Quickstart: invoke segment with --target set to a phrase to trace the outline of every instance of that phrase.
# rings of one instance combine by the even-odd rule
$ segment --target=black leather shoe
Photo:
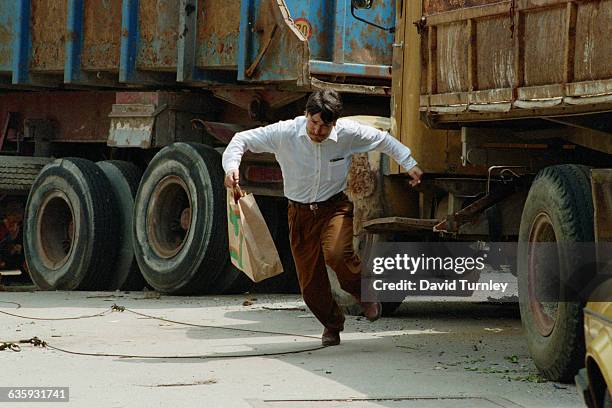
[[[335,346],[340,344],[340,335],[339,331],[334,330],[326,328],[325,328],[322,335],[322,345],[325,347],[331,346]]]
[[[381,317],[382,311],[382,304],[379,302],[362,302],[361,304],[364,315],[368,320],[372,322],[377,320]]]

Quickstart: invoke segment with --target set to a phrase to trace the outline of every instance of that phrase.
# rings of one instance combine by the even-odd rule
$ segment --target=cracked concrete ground
[[[0,341],[12,341],[37,336],[52,346],[76,352],[138,355],[143,356],[212,356],[217,358],[137,358],[97,357],[68,354],[55,350],[23,345],[21,352],[1,351],[0,383],[4,386],[70,386],[70,403],[52,406],[125,407],[397,407],[574,407],[583,405],[574,385],[543,382],[529,357],[516,305],[506,305],[417,301],[404,303],[396,315],[373,323],[359,317],[348,317],[340,346],[300,353],[261,357],[238,357],[246,354],[296,351],[319,346],[321,328],[297,295],[259,295],[190,297],[159,296],[150,292],[52,292],[18,293],[0,292],[0,310],[32,317],[62,317],[90,315],[105,311],[115,304],[149,315],[196,324],[289,333],[279,335],[189,326],[116,311],[95,318],[75,320],[29,320],[0,314]],[[295,337],[291,333],[315,337]]]

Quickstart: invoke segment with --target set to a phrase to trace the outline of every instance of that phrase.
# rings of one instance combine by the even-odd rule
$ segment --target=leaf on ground
[[[516,364],[520,363],[519,362],[519,360],[518,356],[514,355],[510,355],[512,356],[506,356],[503,358],[511,363]]]

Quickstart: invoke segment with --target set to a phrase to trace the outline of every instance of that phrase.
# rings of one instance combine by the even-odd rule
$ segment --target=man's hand
[[[423,174],[423,172],[419,167],[415,165],[407,172],[411,179],[409,182],[410,186],[413,187],[417,186],[421,182],[421,178]]]
[[[226,174],[224,183],[227,188],[232,189],[238,184],[239,180],[239,171],[237,170],[231,170]]]

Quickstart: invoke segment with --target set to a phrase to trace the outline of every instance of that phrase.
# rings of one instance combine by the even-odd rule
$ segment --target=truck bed
[[[421,68],[420,111],[428,117],[430,123],[491,121],[535,117],[592,113],[612,110],[612,0],[468,0],[461,2],[451,2],[439,0],[423,0],[423,17],[418,27],[421,34]]]
[[[265,84],[297,90],[307,90],[323,81],[342,86],[355,86],[356,91],[385,93],[384,87],[390,87],[393,33],[377,29],[352,17],[350,1],[303,0],[208,0],[204,1],[172,0],[121,0],[99,1],[71,0],[0,0],[0,87],[90,88],[145,89],[152,87],[210,87]],[[388,27],[395,23],[395,0],[385,3],[377,1],[371,9],[356,11],[360,17]]]

